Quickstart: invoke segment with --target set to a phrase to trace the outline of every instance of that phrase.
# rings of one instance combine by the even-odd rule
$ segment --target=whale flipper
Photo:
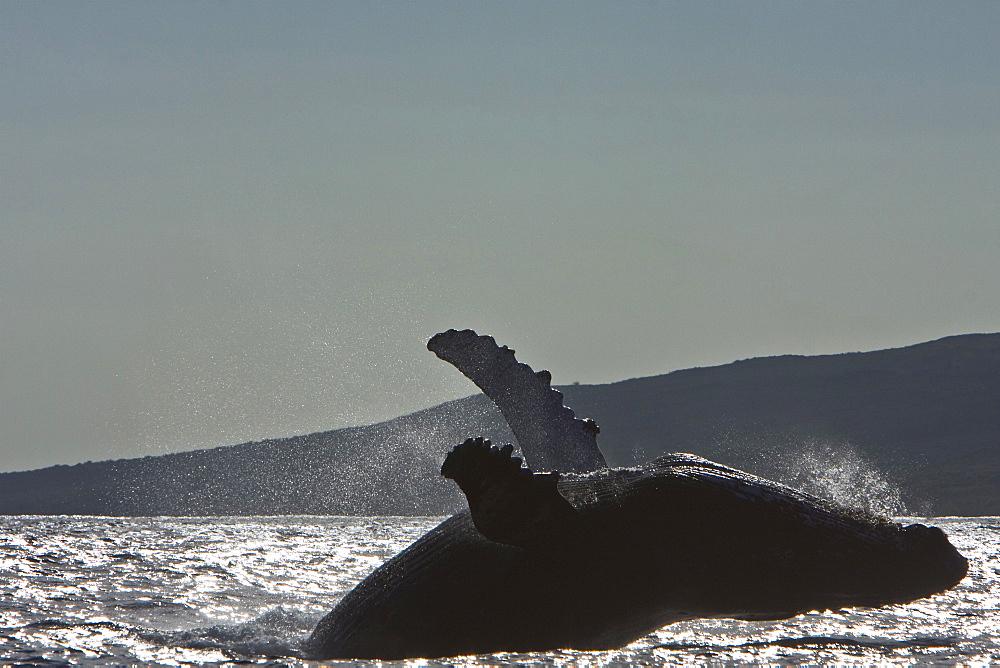
[[[559,473],[535,473],[530,469],[521,466],[521,458],[511,456],[513,449],[512,445],[492,446],[488,439],[472,438],[453,448],[444,461],[441,471],[442,475],[455,481],[466,495],[475,526],[485,538],[498,543],[529,549],[535,549],[566,544],[578,526],[578,511],[557,491]]]
[[[583,473],[604,468],[608,465],[597,445],[596,437],[599,429],[594,421],[576,418],[574,412],[563,404],[563,394],[550,386],[551,376],[547,371],[534,372],[527,364],[517,362],[510,347],[498,346],[493,337],[477,335],[473,330],[449,330],[431,337],[426,347],[440,358],[452,364],[472,381],[497,405],[514,434],[529,465],[536,471],[557,471]]]

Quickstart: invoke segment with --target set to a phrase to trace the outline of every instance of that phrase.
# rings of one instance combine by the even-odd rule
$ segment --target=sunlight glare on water
[[[0,517],[0,532],[5,548],[0,555],[0,654],[8,664],[97,665],[135,663],[154,665],[302,662],[299,646],[322,616],[369,572],[437,523],[438,518],[283,517],[261,518],[143,518],[33,517]],[[970,561],[969,576],[954,590],[903,606],[807,614],[784,622],[741,622],[730,620],[698,620],[670,625],[620,650],[608,652],[563,651],[420,661],[412,665],[484,665],[534,663],[561,665],[678,665],[695,663],[800,664],[834,663],[843,664],[987,663],[1000,661],[1000,518],[931,518],[925,522],[940,525]],[[609,595],[595,583],[595,595]]]

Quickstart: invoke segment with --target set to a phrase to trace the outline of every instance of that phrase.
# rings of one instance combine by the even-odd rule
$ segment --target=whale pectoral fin
[[[498,407],[516,437],[521,450],[530,465],[536,469],[583,473],[607,467],[597,443],[598,426],[594,421],[577,418],[571,409],[563,405],[563,394],[551,387],[551,374],[544,370],[536,373],[528,365],[517,362],[513,350],[497,344],[493,337],[477,335],[473,330],[449,330],[431,337],[426,346],[440,358],[452,364],[478,386]]]
[[[558,473],[535,473],[521,465],[521,458],[512,457],[513,448],[510,444],[500,447],[492,446],[488,439],[472,438],[453,448],[444,461],[441,471],[443,476],[455,480],[467,497],[473,521],[478,531],[491,541],[529,549],[547,546],[575,534],[578,522],[578,511],[557,491]]]

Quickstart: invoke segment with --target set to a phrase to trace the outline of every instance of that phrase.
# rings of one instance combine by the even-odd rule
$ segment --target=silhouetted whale
[[[560,649],[602,650],[620,647],[671,622],[704,617],[762,620],[784,619],[807,611],[903,603],[948,589],[963,579],[968,565],[939,529],[920,525],[905,526],[822,500],[770,481],[687,454],[671,454],[634,468],[607,469],[596,445],[597,425],[576,418],[550,386],[547,372],[535,373],[488,337],[453,330],[433,337],[427,346],[468,375],[498,404],[530,462],[556,463],[577,473],[536,473],[522,466],[510,445],[497,448],[484,439],[468,439],[446,457],[441,474],[455,480],[466,495],[471,510],[449,518],[372,573],[322,619],[305,646],[314,657],[395,659]]]

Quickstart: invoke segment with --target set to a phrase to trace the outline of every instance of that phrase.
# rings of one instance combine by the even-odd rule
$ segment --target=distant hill
[[[811,447],[850,450],[892,478],[914,509],[927,508],[938,514],[974,515],[1000,514],[1000,334],[969,334],[890,350],[817,356],[785,356],[750,359],[716,367],[691,369],[599,386],[571,386],[563,388],[566,400],[579,414],[593,417],[602,427],[600,444],[610,464],[623,466],[665,451],[686,451],[778,479],[789,477],[784,463]]]
[[[580,417],[594,417],[602,429],[599,441],[610,465],[628,465],[666,452],[687,451],[800,486],[827,476],[849,488],[871,487],[873,478],[897,487],[912,510],[955,515],[1000,514],[1000,333],[956,336],[903,348],[863,353],[759,358],[602,385],[573,385],[559,388]],[[499,442],[514,440],[496,409],[484,396],[476,395],[375,425],[191,452],[0,474],[0,514],[199,515],[303,514],[447,514],[464,505],[458,489],[437,475],[446,450],[470,435],[487,435]]]
[[[470,434],[497,434],[496,438],[512,442],[513,437],[499,413],[485,396],[474,396],[373,425],[183,453],[54,467],[31,471],[0,474],[0,514],[82,514],[124,516],[195,515],[438,515],[452,513],[465,502],[456,486],[438,475],[445,452]]]

